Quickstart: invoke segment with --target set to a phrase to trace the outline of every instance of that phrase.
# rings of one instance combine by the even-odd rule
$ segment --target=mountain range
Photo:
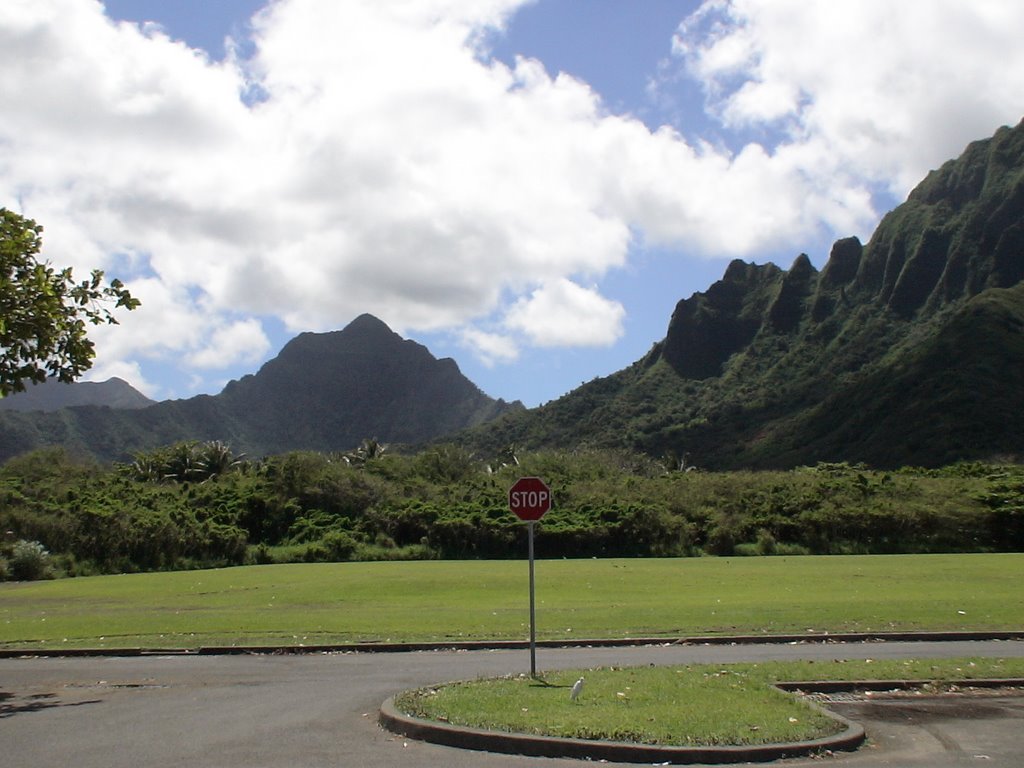
[[[132,387],[128,382],[116,377],[103,382],[84,382],[64,383],[54,379],[49,379],[40,384],[29,386],[26,390],[0,399],[0,411],[56,411],[64,408],[87,405],[94,405],[128,409],[143,408],[151,405],[155,402]]]
[[[452,359],[436,360],[423,346],[401,338],[376,318],[364,314],[340,332],[299,335],[256,374],[231,383],[219,394],[125,410],[89,405],[46,413],[0,412],[0,459],[45,444],[65,444],[104,459],[122,459],[132,452],[186,439],[221,439],[250,455],[299,449],[348,450],[367,437],[408,444],[454,439],[483,455],[517,448],[611,448],[643,451],[680,467],[733,468],[785,467],[832,461],[864,462],[876,466],[933,465],[1024,454],[1024,135],[1024,122],[969,145],[961,156],[929,174],[898,207],[884,217],[867,245],[852,237],[837,241],[820,272],[803,253],[787,269],[733,260],[720,281],[677,303],[665,335],[642,360],[534,410],[489,398],[464,377]]]
[[[436,359],[424,346],[401,337],[372,315],[361,315],[342,330],[328,333],[303,333],[288,342],[277,356],[263,365],[257,373],[229,383],[221,393],[158,403],[135,409],[88,405],[33,412],[0,412],[0,460],[45,445],[61,445],[106,461],[128,459],[133,453],[188,440],[220,440],[253,457],[301,449],[330,452],[348,450],[371,438],[400,443],[421,443],[470,427],[524,406],[490,398],[465,377],[451,358]]]

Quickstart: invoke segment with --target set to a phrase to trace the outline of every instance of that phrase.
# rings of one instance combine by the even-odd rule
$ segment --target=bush
[[[260,543],[259,545],[250,548],[247,557],[247,562],[260,565],[273,564],[275,561],[274,557],[266,543]]]
[[[325,533],[322,538],[317,541],[307,544],[302,554],[303,562],[337,562],[350,560],[360,543],[350,534],[344,531],[333,530]]]
[[[53,573],[51,559],[49,553],[40,542],[20,540],[13,545],[12,550],[8,563],[11,578],[19,581],[29,581],[53,578]]]
[[[359,546],[353,559],[360,561],[404,561],[438,559],[437,553],[424,543],[395,547],[382,546],[375,543],[373,544],[363,544]]]
[[[350,559],[358,546],[358,542],[353,536],[346,532],[342,531],[330,531],[321,538],[321,543],[326,550],[331,560],[338,561],[342,561]]]
[[[757,554],[762,555],[775,555],[778,549],[778,543],[774,535],[768,529],[759,529],[756,545]]]
[[[592,450],[516,454],[519,465],[507,457],[490,472],[462,447],[450,445],[432,447],[412,456],[390,455],[354,466],[335,455],[301,452],[272,457],[203,482],[139,482],[132,473],[81,462],[59,450],[35,452],[0,465],[0,532],[7,532],[0,548],[0,579],[113,572],[222,566],[226,564],[379,559],[521,557],[525,547],[524,527],[507,510],[507,490],[518,476],[542,476],[554,490],[555,505],[538,529],[537,550],[540,557],[675,557],[702,553],[760,555],[1017,550],[1024,548],[1024,467],[975,465],[881,473],[862,466],[834,464],[783,472],[662,472],[652,460],[622,453]],[[12,561],[14,542],[43,542],[51,557],[26,548],[17,567]]]
[[[808,548],[798,544],[783,543],[779,543],[776,547],[774,554],[780,556],[803,556],[811,554]]]
[[[736,547],[747,538],[745,529],[748,521],[743,515],[727,511],[721,511],[714,514],[709,526],[703,548],[707,554],[719,556],[730,556],[735,554]]]

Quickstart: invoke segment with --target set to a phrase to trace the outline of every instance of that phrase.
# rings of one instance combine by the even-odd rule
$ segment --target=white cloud
[[[504,322],[507,327],[525,334],[532,344],[541,347],[577,346],[609,346],[621,336],[625,311],[620,303],[603,298],[595,288],[584,288],[567,279],[558,279],[545,284],[526,297],[520,298],[509,310]]]
[[[788,145],[801,148],[808,162],[800,165],[804,173],[821,178],[837,172],[843,187],[872,182],[885,183],[899,200],[933,167],[960,152],[968,141],[989,136],[1003,123],[1016,123],[1024,110],[1019,96],[1024,92],[1024,48],[1018,42],[1024,25],[1024,5],[1014,0],[980,0],[968,4],[957,0],[861,0],[845,3],[808,3],[801,0],[776,0],[770,4],[754,0],[708,1],[680,27],[674,48],[693,75],[703,82],[712,112],[729,128],[774,127],[789,131]]]
[[[492,367],[497,363],[510,363],[518,359],[520,352],[519,347],[513,339],[506,335],[485,331],[472,327],[462,329],[459,335],[462,345],[470,349],[487,367]]]
[[[636,232],[644,242],[668,244],[689,255],[746,256],[781,247],[796,253],[811,236],[867,234],[877,218],[870,192],[881,183],[901,194],[927,170],[1004,122],[1017,122],[1024,85],[1023,5],[1013,2],[945,0],[808,4],[802,0],[708,2],[676,35],[676,52],[690,74],[702,81],[723,136],[762,136],[730,151],[716,138],[703,143],[608,112],[588,85],[566,76],[551,77],[538,61],[490,62],[478,46],[484,32],[504,24],[521,0],[278,0],[257,16],[250,58],[215,62],[154,28],[110,21],[97,0],[2,0],[0,18],[0,204],[22,210],[44,225],[46,256],[57,264],[103,268],[126,279],[144,304],[118,327],[98,329],[99,363],[132,366],[151,359],[200,369],[255,359],[269,347],[257,317],[277,317],[290,331],[335,329],[368,310],[403,332],[451,329],[489,363],[514,361],[524,346],[609,344],[622,334],[623,306],[601,294],[601,277],[627,263]]]
[[[202,305],[196,302],[191,294],[183,289],[172,289],[166,282],[154,277],[129,281],[127,286],[135,297],[141,300],[147,311],[137,310],[130,315],[115,313],[122,324],[114,326],[98,326],[90,331],[90,338],[95,341],[99,358],[110,356],[120,359],[149,359],[166,360],[184,357],[202,345],[208,328],[212,327],[217,317],[216,313],[204,312]]]
[[[204,335],[204,346],[188,356],[189,363],[193,366],[204,369],[221,369],[240,362],[255,362],[260,360],[271,347],[260,323],[253,318],[219,327]]]

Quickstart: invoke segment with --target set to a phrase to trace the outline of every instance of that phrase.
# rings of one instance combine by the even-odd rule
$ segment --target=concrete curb
[[[165,655],[313,654],[330,653],[402,653],[423,651],[472,650],[519,650],[529,648],[528,640],[481,640],[477,641],[420,642],[365,642],[315,645],[205,646],[195,649],[129,648],[102,648],[76,649],[40,648],[0,649],[0,658],[39,657],[123,657]],[[536,643],[539,648],[662,646],[675,645],[722,645],[881,642],[936,642],[959,641],[1024,640],[1024,629],[1003,631],[961,631],[818,633],[771,635],[765,634],[726,636],[695,636],[674,638],[656,637],[540,640]]]
[[[850,692],[864,692],[906,690],[916,690],[932,685],[934,681],[918,680],[859,680],[855,681],[823,681],[779,682],[774,684],[776,688],[787,692],[802,693],[820,693],[824,694]],[[969,688],[983,689],[1024,688],[1024,678],[981,678],[976,679],[947,680],[942,683],[960,689]]]
[[[866,738],[863,727],[809,701],[811,706],[843,725],[843,731],[835,735],[807,741],[758,745],[722,746],[661,746],[621,742],[549,737],[454,726],[407,716],[395,708],[393,698],[389,698],[380,708],[379,723],[385,729],[403,736],[442,745],[466,749],[537,757],[568,758],[614,762],[661,764],[721,764],[776,761],[785,758],[805,757],[829,751],[851,751],[857,749]]]
[[[866,740],[863,726],[811,701],[806,703],[845,726],[841,733],[828,737],[800,742],[744,746],[699,747],[657,746],[618,742],[555,738],[455,726],[408,716],[396,710],[393,697],[385,701],[380,708],[379,723],[385,729],[400,735],[441,745],[473,750],[556,758],[574,758],[628,763],[719,764],[774,761],[786,758],[805,757],[830,751],[854,751]],[[863,681],[805,681],[776,683],[775,687],[786,692],[803,694],[872,691],[915,690],[927,686],[930,681],[916,680],[867,680]],[[1024,679],[1018,678],[946,681],[960,688],[992,688],[1024,687]]]

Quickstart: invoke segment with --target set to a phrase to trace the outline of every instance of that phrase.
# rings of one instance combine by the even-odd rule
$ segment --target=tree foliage
[[[131,463],[120,467],[123,472],[137,481],[205,482],[245,465],[244,455],[235,455],[230,446],[220,441],[187,441],[150,452],[138,452]]]
[[[645,557],[1022,551],[1024,546],[1024,467],[1017,465],[960,464],[940,470],[873,471],[861,465],[825,464],[784,472],[679,472],[643,455],[619,451],[521,452],[518,466],[498,466],[493,457],[476,457],[454,444],[409,455],[390,453],[356,466],[345,455],[302,451],[247,462],[222,443],[180,443],[138,456],[133,463],[114,467],[79,460],[63,449],[48,449],[20,455],[0,467],[0,523],[9,551],[0,546],[0,578],[29,578],[31,573],[80,574],[258,563],[398,559],[523,557],[524,527],[508,510],[508,490],[519,476],[542,476],[554,490],[555,505],[537,527],[538,557]],[[27,568],[45,559],[48,569]]]
[[[104,286],[104,272],[94,269],[88,280],[76,282],[69,267],[59,271],[40,259],[42,226],[7,209],[0,208],[0,396],[23,390],[26,382],[40,383],[49,376],[64,382],[72,381],[91,367],[95,347],[87,336],[87,325],[117,324],[111,308],[135,309],[140,304],[117,278]]]

